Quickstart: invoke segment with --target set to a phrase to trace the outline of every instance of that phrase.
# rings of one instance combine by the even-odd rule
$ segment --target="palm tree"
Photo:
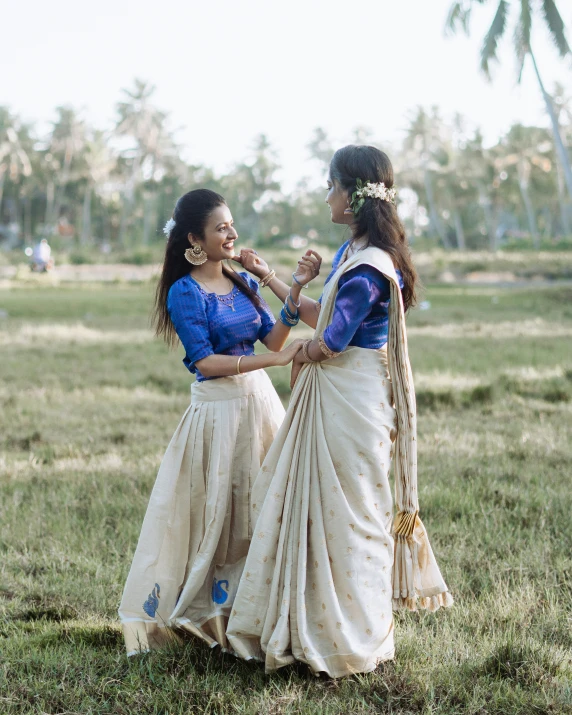
[[[467,138],[464,148],[460,149],[462,155],[461,164],[461,173],[464,180],[468,181],[476,194],[476,202],[482,211],[485,230],[488,237],[490,251],[496,251],[497,247],[496,222],[493,207],[493,197],[492,184],[494,179],[495,169],[489,152],[484,149],[481,131],[477,129],[472,137]]]
[[[535,167],[549,173],[552,163],[547,155],[551,151],[552,147],[547,130],[542,130],[535,127],[527,127],[517,124],[512,127],[501,143],[504,153],[495,160],[495,167],[499,173],[515,166],[518,184],[527,217],[529,228],[535,247],[539,249],[539,236],[535,211],[529,190],[530,182]]]
[[[25,148],[27,131],[21,127],[18,121],[12,117],[6,109],[0,107],[0,223],[2,215],[2,205],[6,176],[12,184],[18,184],[17,196],[19,197],[21,189],[20,184],[21,180],[28,177],[33,173],[28,151]],[[13,214],[17,217],[18,211],[14,210]]]
[[[334,152],[331,142],[325,130],[320,127],[316,127],[310,140],[307,144],[306,147],[311,158],[317,161],[321,169],[325,172],[327,172],[332,157]]]
[[[456,114],[453,120],[451,133],[444,146],[447,156],[447,161],[441,168],[438,183],[443,185],[444,189],[445,199],[449,207],[457,242],[457,247],[461,252],[466,250],[465,228],[463,224],[463,216],[467,215],[481,193],[478,185],[483,180],[481,176],[483,169],[474,146],[475,140],[469,140],[467,122],[463,116]]]
[[[49,153],[54,160],[57,168],[56,181],[57,186],[54,193],[53,203],[47,207],[47,223],[52,225],[57,223],[60,217],[60,213],[64,200],[66,188],[72,177],[72,165],[76,163],[86,143],[86,128],[84,123],[73,108],[68,106],[61,106],[56,109],[58,115],[53,127],[50,139]]]
[[[84,160],[86,167],[86,184],[84,194],[82,216],[82,226],[80,242],[84,244],[88,241],[91,234],[91,205],[93,192],[98,190],[108,179],[117,161],[112,154],[105,133],[101,131],[95,131],[86,144],[84,155]]]
[[[144,180],[159,178],[157,172],[162,175],[165,162],[175,159],[176,149],[174,141],[166,129],[167,115],[153,105],[151,101],[156,87],[136,78],[133,90],[122,90],[126,98],[117,104],[118,118],[114,133],[120,138],[129,142],[123,153],[128,173],[125,183],[120,232],[120,243],[124,242],[130,214],[133,208],[136,188]],[[144,235],[148,232],[150,221],[148,212],[144,222]],[[145,204],[147,213],[152,203],[146,201]]]
[[[418,107],[416,115],[412,119],[405,138],[403,147],[404,151],[404,177],[424,190],[428,206],[431,225],[434,231],[440,238],[445,248],[452,248],[446,229],[442,222],[439,214],[435,197],[435,178],[442,170],[448,159],[444,146],[446,142],[445,128],[434,106],[430,115],[422,107]]]
[[[497,59],[498,43],[507,30],[508,18],[511,7],[517,6],[519,10],[513,34],[515,51],[519,67],[518,80],[520,81],[526,57],[530,56],[551,123],[554,137],[556,151],[563,170],[568,192],[572,198],[572,170],[569,157],[559,132],[558,121],[551,98],[545,89],[531,45],[531,32],[533,20],[537,13],[531,0],[503,0],[499,0],[495,15],[481,47],[481,69],[490,80],[490,62]],[[539,0],[540,10],[550,35],[561,57],[572,54],[571,49],[566,38],[564,24],[554,0]],[[450,8],[446,24],[447,29],[455,31],[460,27],[468,34],[472,11],[475,4],[483,5],[489,0],[455,0]]]
[[[564,139],[566,148],[570,147],[572,140],[572,94],[566,92],[565,88],[560,84],[556,82],[553,94],[553,103],[561,133]],[[565,181],[562,167],[557,162],[557,176],[558,196],[561,218],[561,227],[563,232],[567,237],[572,235],[569,217],[569,202],[567,202],[565,194]],[[567,124],[562,124],[564,120]]]
[[[280,168],[273,148],[266,135],[261,134],[255,137],[249,159],[236,165],[234,171],[223,178],[221,184],[226,197],[230,199],[229,204],[237,207],[235,219],[241,226],[244,233],[249,234],[255,241],[258,237],[260,230],[260,215],[270,203],[279,198],[278,193],[281,185],[275,179],[275,172]]]

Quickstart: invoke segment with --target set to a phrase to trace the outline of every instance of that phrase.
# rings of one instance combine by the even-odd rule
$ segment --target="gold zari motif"
[[[327,359],[331,359],[337,357],[342,353],[332,351],[327,345],[322,335],[318,339],[318,343],[320,348],[324,355],[326,355]]]

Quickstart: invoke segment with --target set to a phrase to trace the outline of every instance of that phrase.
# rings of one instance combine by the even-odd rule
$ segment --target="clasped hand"
[[[298,262],[295,274],[296,281],[299,286],[304,286],[308,284],[319,275],[322,261],[322,257],[314,250],[308,249]],[[264,278],[271,272],[268,263],[252,248],[242,248],[239,254],[232,259],[238,263],[246,270],[260,279]],[[295,340],[288,346],[280,352],[279,364],[285,365],[292,361],[292,366],[290,386],[292,389],[305,362],[301,349],[304,340]]]
[[[317,252],[309,248],[297,263],[297,268],[295,274],[298,283],[305,286],[318,276],[321,268],[322,258]],[[260,279],[266,276],[270,272],[270,268],[268,264],[254,249],[248,248],[242,248],[239,255],[233,257],[233,260],[239,263],[245,269]]]

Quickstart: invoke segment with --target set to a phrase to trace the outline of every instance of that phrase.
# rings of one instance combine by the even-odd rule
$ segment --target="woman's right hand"
[[[309,248],[299,261],[295,272],[296,280],[300,285],[305,286],[315,278],[317,277],[320,271],[322,261],[322,257],[315,251]]]
[[[270,270],[268,265],[257,252],[250,248],[242,248],[239,254],[233,257],[233,260],[241,264],[243,268],[260,279],[268,275]]]
[[[304,340],[302,339],[296,339],[280,351],[275,354],[276,366],[285,366],[292,362],[293,359],[302,347]]]

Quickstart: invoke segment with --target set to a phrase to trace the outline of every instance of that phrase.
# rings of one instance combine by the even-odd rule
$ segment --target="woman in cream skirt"
[[[263,659],[268,672],[297,660],[333,677],[374,670],[380,661],[394,657],[393,608],[436,610],[452,603],[418,514],[415,395],[407,348],[404,311],[415,301],[416,276],[396,209],[392,166],[386,155],[371,146],[349,146],[336,152],[331,163],[327,201],[334,222],[349,224],[353,236],[337,253],[320,302],[302,298],[299,310],[301,319],[316,328],[314,339],[306,341],[293,362],[294,391],[285,418],[254,485],[252,497],[254,533],[227,629],[228,642],[239,657]],[[255,272],[268,270],[263,261],[243,250],[243,265]],[[394,465],[396,515],[388,476],[392,460]]]
[[[156,332],[173,345],[179,338],[185,349],[184,364],[197,378],[191,389],[191,403],[178,426],[161,463],[119,609],[129,655],[161,645],[179,630],[194,634],[211,645],[227,646],[225,630],[252,534],[250,499],[253,483],[285,413],[264,367],[289,364],[300,347],[300,340],[283,349],[292,324],[296,323],[299,289],[318,272],[314,260],[301,267],[278,323],[258,292],[275,274],[270,272],[258,282],[243,273],[234,273],[222,261],[233,258],[237,235],[228,206],[220,195],[200,188],[179,198],[172,218],[166,225],[167,243],[162,273],[156,293]],[[259,339],[271,352],[254,356],[254,343]]]

